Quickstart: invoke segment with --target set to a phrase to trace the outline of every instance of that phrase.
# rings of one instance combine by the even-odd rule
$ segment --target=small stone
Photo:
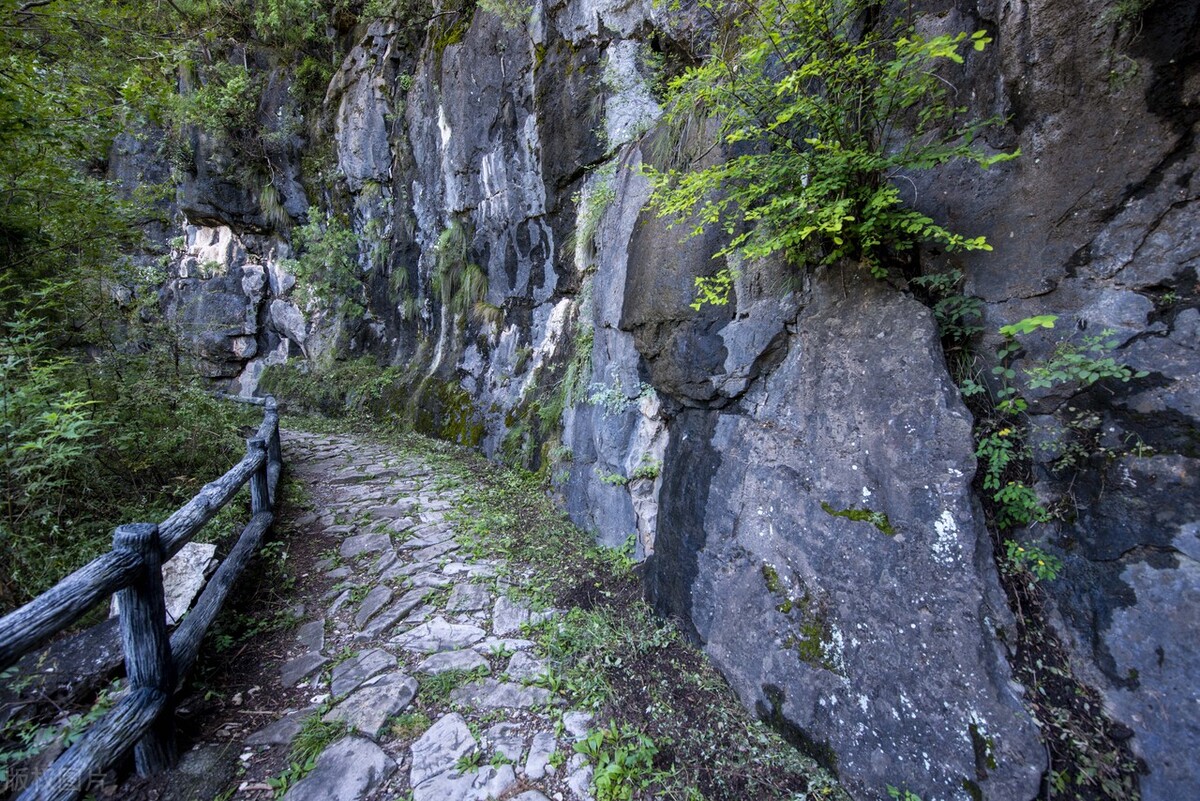
[[[485,609],[491,604],[491,594],[485,586],[473,584],[458,584],[452,591],[446,605],[446,611],[451,612],[470,612]]]
[[[453,529],[447,525],[442,524],[434,526],[423,526],[410,529],[412,537],[403,544],[402,549],[409,550],[418,550],[453,541],[455,537]]]
[[[380,649],[370,649],[345,662],[338,665],[333,669],[331,691],[334,697],[340,697],[352,691],[368,679],[384,671],[395,667],[397,663],[396,657]]]
[[[430,561],[458,549],[459,545],[454,540],[449,540],[444,542],[431,545],[417,551],[413,555],[414,559],[420,561]]]
[[[583,763],[582,754],[576,754],[570,762],[569,773],[566,782],[574,797],[583,801],[593,801],[591,790],[593,775],[592,765]]]
[[[285,746],[289,745],[302,728],[305,720],[315,710],[311,707],[303,710],[294,711],[258,730],[247,737],[244,742],[246,746],[280,745]]]
[[[523,651],[519,651],[511,658],[505,671],[511,680],[518,681],[530,681],[547,674],[547,667],[544,662]]]
[[[506,652],[510,654],[532,648],[535,644],[532,640],[513,638],[488,637],[472,647],[475,651],[486,656],[491,656]]]
[[[563,724],[566,731],[577,741],[581,741],[586,738],[590,729],[593,719],[592,714],[576,710],[565,713],[563,717]]]
[[[293,786],[284,796],[284,801],[359,801],[372,792],[394,772],[396,765],[373,741],[352,736],[333,743],[321,753],[312,772],[305,778]]]
[[[545,795],[535,790],[528,790],[512,798],[511,801],[551,801]]]
[[[342,544],[339,552],[343,558],[351,558],[370,553],[385,552],[391,549],[391,541],[389,535],[378,533],[366,533],[347,538]]]
[[[420,673],[436,674],[452,670],[471,671],[481,668],[488,668],[488,661],[471,649],[466,649],[465,650],[447,651],[431,655],[417,666],[416,671]]]
[[[380,574],[397,563],[398,558],[394,550],[390,550],[383,553],[369,571],[376,576]]]
[[[343,606],[351,600],[351,591],[347,588],[339,594],[330,606],[327,612],[327,616],[331,617],[337,613],[341,608]]]
[[[392,588],[383,585],[379,585],[370,590],[360,605],[359,609],[355,616],[354,622],[356,628],[362,629],[372,617],[391,601],[393,594]]]
[[[531,613],[528,606],[514,601],[504,596],[497,599],[493,611],[493,635],[502,636],[519,631],[522,626],[531,622]]]
[[[282,669],[281,683],[283,687],[288,688],[294,687],[326,664],[330,660],[318,653],[308,652],[285,663]]]
[[[411,588],[427,588],[432,589],[446,587],[453,583],[451,579],[437,573],[430,572],[412,575],[407,585]]]
[[[161,796],[161,801],[192,801],[197,798],[214,798],[234,779],[240,764],[226,745],[202,745],[184,753],[180,758],[177,767],[173,770]]]
[[[485,741],[493,747],[496,753],[503,755],[510,762],[515,763],[519,761],[524,752],[525,738],[521,735],[519,726],[511,723],[499,723],[488,729],[484,734]]]
[[[374,519],[386,519],[393,520],[399,518],[407,517],[410,510],[410,506],[389,505],[371,506],[367,511]]]
[[[427,592],[424,588],[408,592],[397,601],[374,617],[363,630],[363,634],[370,638],[377,637],[407,615],[422,602]]]
[[[467,684],[450,691],[451,702],[478,709],[498,709],[502,708],[525,709],[548,704],[552,696],[548,689],[536,687],[528,687],[509,682],[501,682],[488,678]]]
[[[557,749],[557,742],[553,732],[545,731],[534,734],[524,769],[525,776],[530,780],[539,780],[546,775],[549,761]]]
[[[324,574],[326,578],[333,580],[340,580],[348,578],[353,574],[349,567],[342,566],[329,570]]]
[[[417,626],[393,639],[392,643],[398,647],[411,651],[427,653],[435,653],[466,648],[484,638],[484,631],[478,627],[466,624],[451,624],[440,616],[431,621]]]
[[[374,738],[378,736],[388,719],[402,711],[412,700],[418,689],[418,682],[413,678],[401,673],[392,673],[372,680],[355,691],[345,700],[324,716],[324,721],[344,721],[364,735]]]
[[[412,764],[410,775],[410,785],[415,788],[435,776],[453,769],[460,758],[472,753],[478,748],[478,744],[468,728],[462,716],[455,712],[441,717],[411,746]]]
[[[324,621],[311,621],[300,626],[297,632],[297,640],[307,652],[318,653],[322,651],[324,647]]]
[[[440,774],[430,779],[423,784],[415,786],[413,792],[413,801],[486,801],[503,797],[517,782],[516,775],[511,766],[505,765],[500,767],[486,767],[461,774],[451,771]]]

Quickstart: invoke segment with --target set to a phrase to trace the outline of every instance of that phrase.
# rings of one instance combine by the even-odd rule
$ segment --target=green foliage
[[[1065,339],[1056,342],[1049,358],[1031,361],[1019,369],[1013,363],[1024,350],[1017,337],[1055,328],[1057,316],[1040,314],[1000,328],[1003,340],[997,351],[998,364],[991,370],[999,385],[993,393],[993,414],[980,420],[976,433],[976,456],[980,461],[980,484],[991,500],[992,524],[1001,532],[1050,520],[1052,514],[1029,483],[1029,464],[1032,456],[1027,441],[1032,433],[1027,413],[1029,404],[1021,394],[1020,383],[1028,389],[1066,388],[1078,392],[1106,378],[1127,382],[1146,375],[1118,362],[1110,353],[1117,344],[1109,330],[1084,338],[1081,345]],[[1082,466],[1092,456],[1112,453],[1111,449],[1064,437],[1087,436],[1100,425],[1093,416],[1078,412],[1063,432],[1049,432],[1041,447],[1047,450],[1061,452],[1054,469]],[[1004,541],[1009,569],[1027,568],[1034,581],[1054,578],[1063,567],[1057,558],[1033,545],[1021,545],[1010,539]],[[970,380],[964,384],[964,395],[980,395],[988,390],[981,384]]]
[[[482,10],[498,17],[506,29],[513,30],[525,24],[529,19],[532,12],[532,7],[529,3],[522,0],[478,0],[477,7]]]
[[[420,737],[432,724],[430,717],[422,712],[408,712],[400,715],[392,721],[389,730],[392,735],[403,740],[414,740]]]
[[[247,410],[210,396],[195,377],[181,371],[171,354],[154,350],[138,355],[103,353],[97,361],[81,363],[54,347],[44,320],[25,310],[9,313],[0,333],[0,426],[5,438],[0,454],[0,542],[9,560],[0,583],[0,607],[7,608],[27,600],[110,547],[112,528],[119,523],[162,519],[207,482],[224,473],[241,455],[244,446],[236,434]]]
[[[6,787],[10,780],[16,778],[14,769],[27,761],[36,757],[54,744],[59,743],[65,748],[69,748],[81,738],[90,726],[104,716],[115,704],[118,698],[119,681],[114,681],[107,687],[101,690],[92,706],[85,711],[69,714],[49,725],[41,725],[26,718],[11,718],[0,726],[0,740],[5,746],[0,752],[0,787]],[[11,671],[0,672],[0,681],[6,681]]]
[[[348,724],[340,721],[326,722],[321,718],[329,710],[322,708],[305,719],[301,729],[292,742],[289,754],[289,765],[277,776],[268,779],[267,783],[274,792],[274,799],[281,799],[288,790],[315,768],[318,757],[327,746],[344,736],[349,730]]]
[[[902,790],[889,784],[887,790],[889,797],[898,801],[922,801],[921,797],[914,793],[906,789]]]
[[[735,280],[739,277],[739,271],[729,268],[722,268],[711,276],[697,276],[694,281],[696,290],[696,300],[690,304],[692,309],[698,311],[706,304],[722,306],[728,304]]]
[[[954,346],[961,346],[983,330],[979,323],[982,317],[982,302],[979,298],[962,295],[960,289],[964,276],[960,269],[953,268],[944,272],[921,276],[913,279],[913,283],[925,289],[934,299],[933,311],[940,335]]]
[[[619,377],[614,374],[612,386],[596,382],[591,385],[590,392],[587,400],[589,404],[601,407],[606,415],[611,416],[619,415],[641,402],[642,399],[653,396],[655,392],[652,386],[644,382],[638,384],[636,394],[629,396]]]
[[[592,179],[586,184],[584,189],[571,198],[580,211],[576,224],[576,241],[587,247],[593,247],[595,236],[601,221],[616,199],[615,179],[618,162],[614,159],[595,170]]]
[[[1081,389],[1087,387],[1104,378],[1114,378],[1127,383],[1133,378],[1143,378],[1149,374],[1143,371],[1136,372],[1127,366],[1116,362],[1108,353],[1117,346],[1117,341],[1111,338],[1115,332],[1108,328],[1099,334],[1084,337],[1081,345],[1067,341],[1060,341],[1049,358],[1031,365],[1025,371],[1029,389],[1045,388],[1074,383]]]
[[[954,103],[957,90],[938,71],[947,64],[962,64],[964,49],[982,50],[992,40],[982,31],[925,38],[908,23],[865,25],[874,1],[793,0],[765,5],[741,0],[703,0],[699,5],[711,15],[721,31],[704,61],[671,82],[666,122],[676,128],[695,127],[696,119],[715,118],[727,159],[695,171],[647,169],[655,188],[653,202],[660,215],[687,225],[693,235],[715,225],[730,238],[718,257],[737,253],[752,259],[783,252],[795,265],[855,259],[884,275],[887,255],[927,243],[949,250],[989,250],[984,238],[957,234],[905,205],[893,180],[901,174],[963,159],[987,167],[1017,154],[989,154],[975,138],[999,120],[962,119],[966,109]]]
[[[56,282],[53,322],[92,320],[104,300],[103,282],[122,276],[127,269],[113,257],[142,239],[135,225],[140,210],[103,176],[106,162],[118,132],[136,129],[143,116],[133,100],[144,106],[167,94],[169,88],[156,82],[158,59],[152,39],[158,31],[145,3],[98,0],[81,0],[70,3],[6,3],[0,13],[0,64],[4,65],[0,88],[0,272],[0,302],[40,292],[44,281]]]
[[[3,479],[3,517],[0,523],[0,543],[14,539],[18,530],[39,527],[56,536],[59,531],[60,513],[72,484],[70,473],[85,456],[102,429],[88,408],[94,404],[83,390],[67,388],[67,375],[72,363],[50,350],[47,333],[37,330],[44,321],[21,316],[8,322],[0,343],[0,426],[4,442],[0,455],[0,473]]]
[[[1028,570],[1035,581],[1056,579],[1062,568],[1062,561],[1037,545],[1029,544],[1023,545],[1014,540],[1005,540],[1005,549],[1010,568]]]
[[[259,0],[255,3],[254,22],[258,34],[266,41],[298,46],[325,37],[329,18],[329,3],[318,0]]]
[[[627,725],[619,728],[615,721],[610,721],[608,726],[592,730],[585,739],[574,744],[575,751],[588,757],[593,762],[593,777],[598,801],[628,801],[638,792],[647,788],[654,778],[653,759],[659,750],[651,738]]]
[[[430,674],[423,674],[420,679],[420,690],[425,702],[436,705],[443,705],[448,703],[450,694],[453,690],[481,679],[488,674],[489,670],[485,665],[471,670],[453,669]]]
[[[308,300],[316,299],[327,305],[340,304],[345,314],[352,318],[361,316],[365,311],[365,291],[359,276],[357,258],[359,247],[358,239],[347,220],[337,215],[327,216],[313,206],[308,213],[309,222],[293,230],[292,240],[297,256],[284,262],[283,266],[295,274],[303,297]]]
[[[211,133],[222,135],[227,140],[238,139],[250,135],[255,129],[255,121],[262,87],[257,76],[251,73],[245,64],[218,61],[204,68],[204,81],[191,92],[176,96],[173,100],[175,124],[198,125]]]
[[[1114,25],[1118,28],[1124,30],[1140,27],[1140,21],[1146,10],[1153,4],[1154,0],[1110,0],[1109,5],[1099,17],[1099,23],[1106,25]]]
[[[598,479],[604,484],[610,486],[624,486],[628,483],[628,479],[620,473],[609,473],[597,468],[596,473]]]
[[[648,454],[644,454],[639,464],[632,473],[630,477],[631,480],[637,480],[641,479],[654,480],[660,475],[662,467],[662,461],[651,458]]]
[[[469,259],[470,234],[459,220],[452,220],[439,236],[435,249],[435,265],[431,281],[432,291],[440,300],[444,308],[459,318],[472,310],[479,318],[490,319],[494,317],[485,304],[488,288],[487,274]]]

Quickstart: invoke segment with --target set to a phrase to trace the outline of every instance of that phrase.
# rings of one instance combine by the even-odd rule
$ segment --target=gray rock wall
[[[1200,749],[1200,702],[1195,642],[1200,642],[1196,481],[1200,469],[1197,344],[1200,195],[1197,131],[1200,118],[1200,8],[1194,2],[1161,0],[1123,23],[1116,16],[1116,3],[1078,2],[943,4],[942,25],[996,29],[997,44],[971,81],[977,110],[1011,116],[1011,123],[996,146],[1020,146],[1023,157],[985,176],[953,168],[917,179],[917,204],[991,241],[995,251],[966,258],[967,291],[983,298],[989,351],[999,327],[1032,315],[1058,314],[1057,329],[1032,339],[1023,365],[1046,356],[1056,341],[1111,329],[1118,344],[1113,357],[1150,375],[1145,379],[1035,397],[1034,420],[1053,439],[1081,444],[1092,455],[1083,471],[1049,470],[1061,448],[1037,452],[1040,495],[1065,509],[1063,518],[1029,532],[1066,561],[1060,579],[1046,584],[1061,613],[1057,628],[1073,651],[1076,669],[1101,692],[1112,716],[1135,732],[1130,744],[1150,770],[1141,781],[1144,799],[1193,795],[1200,778],[1195,759],[1182,756]]]
[[[723,668],[736,692],[830,763],[858,798],[881,797],[886,784],[905,784],[926,799],[1034,797],[1046,760],[1002,645],[1012,625],[975,492],[971,420],[951,382],[929,312],[907,293],[848,271],[819,271],[802,282],[778,264],[750,265],[729,306],[691,310],[694,277],[715,272],[715,240],[681,240],[643,208],[650,190],[638,173],[658,118],[648,54],[692,39],[694,19],[642,0],[538,0],[527,23],[511,30],[485,11],[445,18],[419,47],[388,22],[355,30],[324,102],[339,181],[311,198],[346,211],[361,239],[358,263],[369,306],[362,320],[302,301],[281,264],[286,242],[207,142],[181,202],[187,226],[164,297],[167,314],[189,332],[207,373],[251,393],[264,364],[290,359],[322,361],[369,353],[407,370],[406,410],[421,428],[547,473],[574,519],[609,546],[631,542],[646,565],[648,592],[661,611],[678,616]],[[1000,326],[1034,314],[1060,315],[1054,334],[1115,329],[1120,359],[1151,375],[1130,384],[1031,396],[1037,425],[1062,428],[1083,408],[1098,418],[1085,471],[1067,477],[1038,462],[1040,494],[1068,498],[1071,514],[1027,533],[1064,558],[1063,577],[1048,583],[1054,618],[1081,675],[1097,687],[1147,765],[1143,797],[1171,800],[1200,783],[1192,755],[1200,744],[1196,650],[1200,583],[1197,503],[1197,220],[1198,15],[1194,2],[1159,0],[1134,24],[1115,21],[1106,2],[968,2],[924,2],[920,27],[929,32],[989,29],[996,43],[951,77],[975,112],[1011,118],[989,145],[1022,149],[1023,158],[988,172],[951,166],[904,183],[910,201],[964,233],[988,235],[995,252],[955,258],[984,307],[986,333],[978,348],[984,373]],[[280,153],[285,211],[298,223],[307,201],[297,179],[303,146]],[[467,237],[464,255],[446,258],[447,230]],[[1027,360],[1046,356],[1055,340],[1030,338]],[[461,289],[474,268],[486,277],[486,291]],[[947,256],[922,253],[923,269],[944,267]]]

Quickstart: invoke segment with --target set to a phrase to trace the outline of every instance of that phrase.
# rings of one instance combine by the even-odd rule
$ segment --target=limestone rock
[[[557,749],[557,743],[553,732],[539,732],[534,735],[524,769],[525,776],[529,779],[535,781],[543,778],[546,774],[550,759]]]
[[[482,629],[474,625],[448,623],[443,617],[436,617],[431,621],[420,625],[394,638],[391,642],[398,647],[410,651],[432,653],[466,648],[483,639],[485,635]]]
[[[497,768],[489,766],[459,774],[449,771],[435,776],[423,783],[414,786],[413,795],[414,801],[487,801],[503,797],[505,793],[518,782],[512,766],[505,765]]]
[[[480,681],[467,684],[450,691],[451,702],[478,709],[498,709],[502,708],[523,709],[544,705],[550,702],[552,696],[548,689],[537,687],[530,687],[508,682],[501,682],[494,679],[486,678]]]
[[[395,667],[397,663],[396,657],[380,649],[369,649],[338,665],[333,669],[332,676],[331,691],[334,697],[340,697],[348,693],[376,674]]]
[[[295,686],[328,663],[329,659],[318,653],[307,652],[283,664],[281,681],[282,687],[289,688]]]
[[[410,783],[414,789],[432,778],[453,769],[460,758],[473,752],[479,747],[461,715],[451,713],[440,718],[411,746],[412,760]]]
[[[839,776],[853,794],[881,795],[888,783],[920,788],[926,796],[958,794],[968,776],[991,798],[1022,798],[1035,796],[1045,762],[1037,731],[1009,682],[1011,670],[994,644],[995,631],[1011,619],[990,558],[992,547],[972,494],[973,456],[970,419],[948,377],[927,309],[878,285],[861,281],[848,297],[833,278],[817,282],[782,362],[740,401],[744,416],[689,409],[678,416],[667,456],[656,550],[649,567],[650,590],[660,611],[685,618],[744,702],[784,719],[835,755]],[[972,731],[985,731],[995,766],[979,777]],[[834,514],[845,509],[868,509],[879,525]],[[906,393],[892,391],[894,376],[905,376]]]
[[[488,661],[473,650],[467,649],[463,650],[447,651],[433,654],[420,663],[416,669],[419,673],[436,674],[452,670],[469,671],[488,667]]]
[[[364,735],[373,738],[377,737],[388,719],[402,711],[412,700],[419,688],[416,680],[404,674],[395,673],[384,675],[365,683],[325,715],[324,721],[343,721]]]
[[[338,741],[327,747],[318,758],[316,765],[311,773],[287,791],[283,801],[361,801],[390,776],[396,768],[395,762],[382,751],[379,746],[367,739],[351,736]]]

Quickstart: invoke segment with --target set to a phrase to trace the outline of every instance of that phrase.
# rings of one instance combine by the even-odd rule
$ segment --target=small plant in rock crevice
[[[1120,363],[1112,354],[1117,344],[1110,331],[1053,344],[1047,359],[1018,361],[1025,353],[1019,338],[1055,328],[1056,316],[1041,314],[1001,328],[1002,339],[990,382],[971,370],[973,362],[962,339],[946,352],[959,354],[950,363],[977,418],[976,432],[979,467],[976,480],[984,498],[990,527],[997,541],[996,557],[1006,594],[1016,615],[1016,642],[1012,643],[1014,678],[1027,688],[1026,703],[1041,727],[1050,759],[1046,785],[1047,798],[1083,801],[1137,799],[1138,765],[1118,727],[1105,714],[1100,696],[1074,676],[1066,649],[1047,622],[1044,594],[1038,583],[1059,578],[1065,566],[1056,554],[1025,537],[1014,537],[1015,531],[1070,513],[1067,500],[1048,506],[1031,485],[1034,451],[1028,442],[1039,433],[1039,448],[1058,455],[1047,465],[1052,474],[1083,469],[1097,458],[1114,458],[1118,451],[1098,443],[1093,433],[1100,424],[1089,414],[1069,405],[1070,422],[1058,431],[1034,431],[1024,390],[1039,389],[1078,394],[1105,379],[1126,382],[1146,375]],[[1145,450],[1135,443],[1130,452],[1141,455]]]
[[[1032,455],[1028,443],[1031,431],[1028,415],[1029,403],[1022,395],[1018,384],[1021,379],[1028,390],[1065,388],[1078,393],[1106,378],[1125,382],[1148,375],[1118,362],[1111,354],[1117,343],[1111,330],[1084,337],[1081,345],[1065,339],[1055,343],[1050,356],[1024,365],[1019,376],[1014,362],[1023,350],[1018,337],[1054,327],[1057,316],[1040,314],[1000,328],[1003,340],[996,354],[997,364],[992,370],[996,386],[990,393],[993,413],[978,422],[976,455],[981,461],[980,483],[993,503],[994,524],[1002,532],[1049,520],[1052,513],[1040,500],[1026,477]],[[968,378],[963,381],[962,390],[965,397],[983,396],[989,393],[988,384]],[[1075,463],[1080,457],[1072,450],[1067,450]],[[1048,443],[1042,447],[1053,447],[1056,443]]]
[[[322,719],[328,709],[320,708],[305,720],[300,731],[293,740],[289,753],[289,764],[280,774],[267,780],[267,784],[274,792],[274,799],[280,799],[298,782],[314,769],[318,758],[327,746],[344,736],[349,730],[348,724],[340,721],[328,723]]]

